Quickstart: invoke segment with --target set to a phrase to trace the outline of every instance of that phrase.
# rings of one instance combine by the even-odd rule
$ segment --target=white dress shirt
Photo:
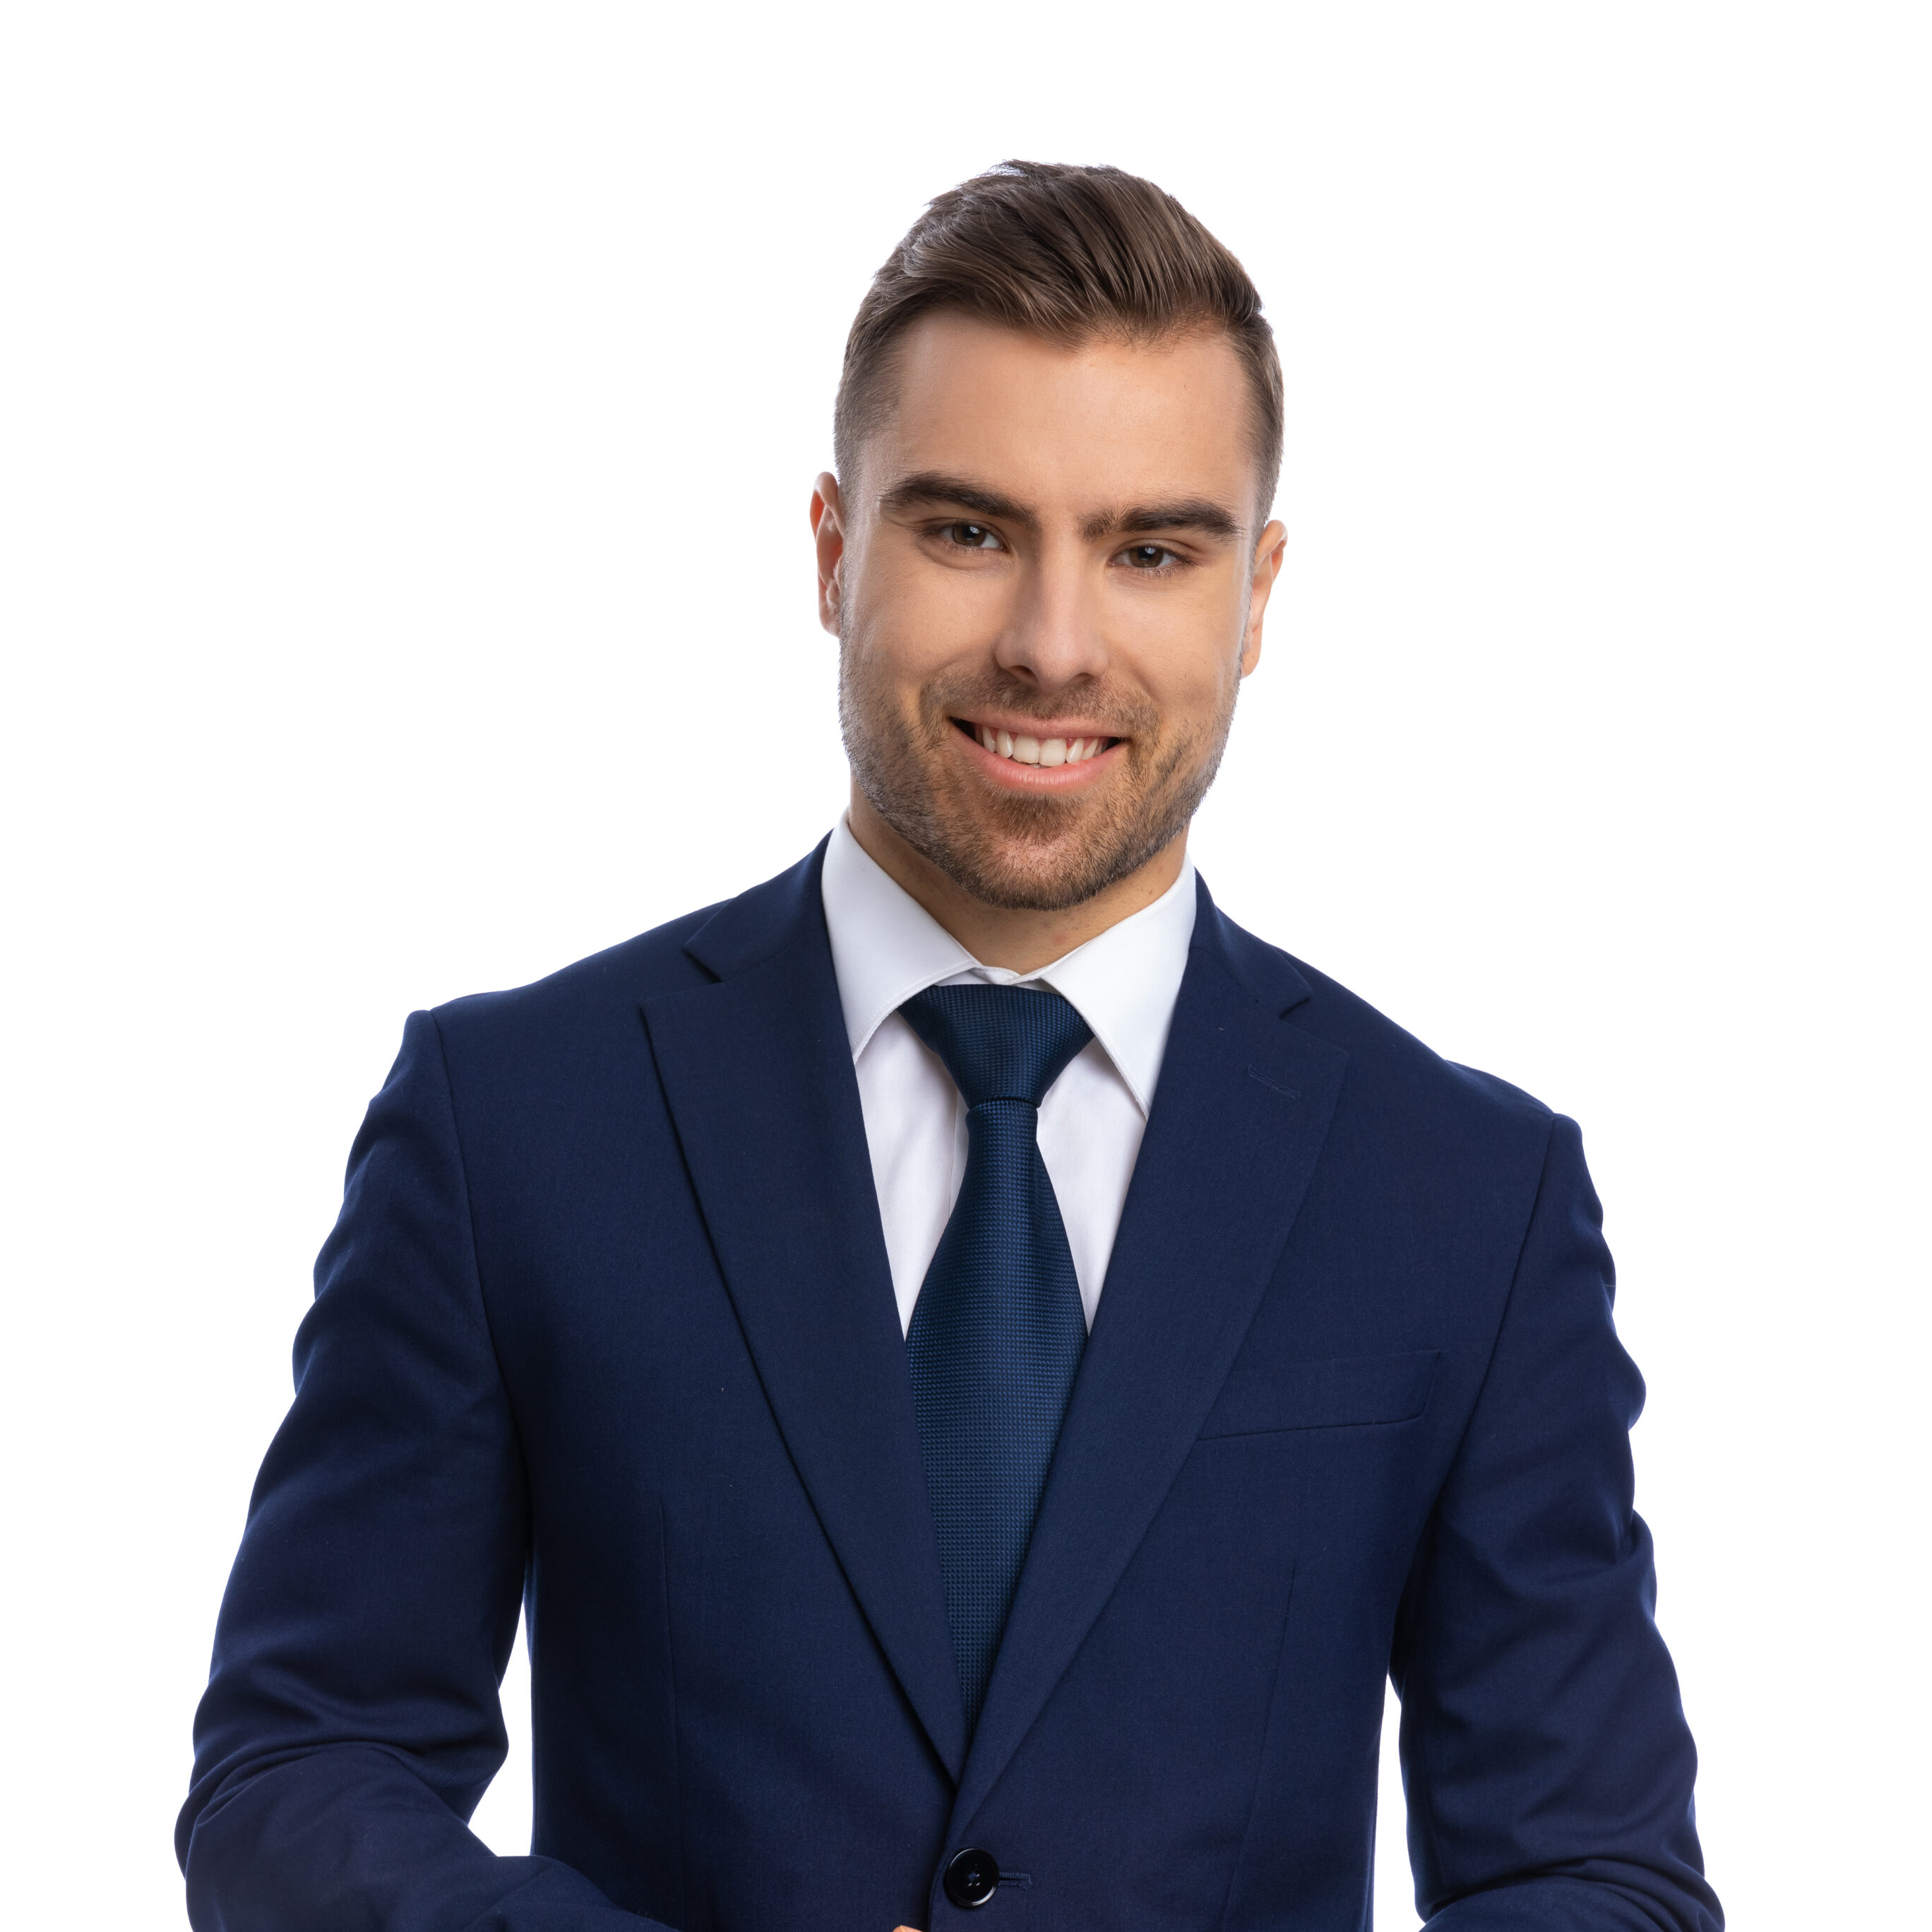
[[[1197,895],[1191,861],[1161,898],[1054,962],[1027,975],[980,964],[862,850],[843,818],[832,833],[823,868],[822,896],[902,1329],[906,1327],[963,1179],[968,1146],[964,1106],[950,1074],[896,1010],[909,998],[934,984],[1040,985],[1052,988],[1076,1007],[1095,1036],[1057,1078],[1041,1105],[1038,1142],[1064,1223],[1088,1326],[1092,1324],[1159,1076],[1192,932]]]

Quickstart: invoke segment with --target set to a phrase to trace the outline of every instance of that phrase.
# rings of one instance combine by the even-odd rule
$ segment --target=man
[[[836,418],[837,463],[812,499],[823,622],[838,636],[850,815],[790,872],[530,987],[418,1015],[363,1130],[296,1351],[297,1399],[265,1462],[222,1616],[179,1844],[200,1928],[925,1929],[1358,1928],[1367,1924],[1384,1677],[1397,1685],[1419,1904],[1444,1929],[1719,1928],[1691,1822],[1694,1754],[1661,1641],[1627,1446],[1642,1387],[1611,1326],[1610,1264],[1575,1127],[1508,1086],[1443,1062],[1331,982],[1232,925],[1187,864],[1186,827],[1215,771],[1280,561],[1280,374],[1257,296],[1234,258],[1160,190],[1114,170],[1009,165],[938,200],[880,272],[852,329]],[[521,1601],[528,1619],[535,1738],[534,1855],[495,1859],[464,1826],[506,1748],[496,1694]]]

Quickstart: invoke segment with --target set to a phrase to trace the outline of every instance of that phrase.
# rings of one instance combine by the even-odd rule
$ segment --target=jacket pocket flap
[[[1440,1353],[1439,1350],[1247,1366],[1235,1366],[1200,1432],[1201,1438],[1309,1429],[1395,1423],[1418,1417],[1426,1406]]]

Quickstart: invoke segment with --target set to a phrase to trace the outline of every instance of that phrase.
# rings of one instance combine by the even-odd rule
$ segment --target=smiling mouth
[[[1122,741],[1117,737],[1097,736],[1041,737],[1030,734],[1014,734],[1004,729],[956,717],[952,721],[958,730],[976,740],[985,750],[997,757],[1027,765],[1053,766],[1086,762]]]

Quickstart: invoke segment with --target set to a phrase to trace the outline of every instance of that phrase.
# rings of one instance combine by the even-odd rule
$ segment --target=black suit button
[[[946,1868],[943,1883],[946,1896],[955,1906],[968,1910],[988,1903],[998,1889],[999,1877],[997,1861],[989,1851],[970,1846],[956,1853]]]

